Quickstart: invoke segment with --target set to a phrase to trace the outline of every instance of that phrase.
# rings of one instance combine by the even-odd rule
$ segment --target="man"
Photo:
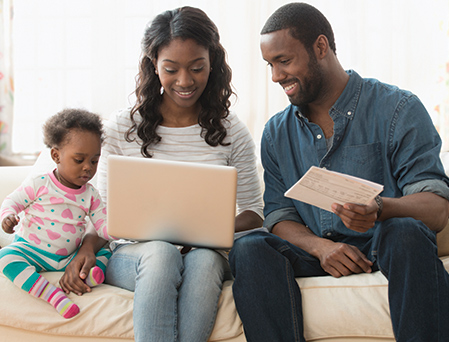
[[[295,277],[332,275],[338,277],[381,270],[389,281],[389,301],[393,329],[397,341],[449,341],[449,276],[437,256],[435,236],[448,222],[449,179],[445,175],[439,157],[441,141],[423,105],[413,94],[371,79],[363,79],[354,71],[345,71],[338,61],[332,29],[326,18],[315,7],[302,3],[292,3],[279,8],[267,21],[261,33],[261,52],[272,71],[272,80],[282,86],[292,105],[270,119],[265,128],[261,148],[265,187],[265,225],[271,233],[254,233],[237,240],[230,254],[230,260],[235,279],[233,290],[237,308],[249,342],[274,341],[304,341],[301,296]],[[313,165],[367,179],[385,185],[381,196],[366,205],[346,204],[332,204],[333,213],[286,197],[284,193]]]

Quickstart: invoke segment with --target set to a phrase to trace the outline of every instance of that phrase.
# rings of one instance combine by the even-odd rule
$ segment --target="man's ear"
[[[314,47],[314,49],[317,59],[321,59],[325,57],[328,54],[329,50],[329,43],[327,37],[324,35],[320,35],[315,42]]]
[[[60,153],[58,149],[54,147],[50,149],[52,150],[50,151],[52,160],[57,164],[61,163],[60,162]]]

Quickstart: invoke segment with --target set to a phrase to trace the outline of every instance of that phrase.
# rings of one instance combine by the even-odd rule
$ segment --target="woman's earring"
[[[162,87],[161,85],[160,91],[160,95],[163,95],[164,91],[163,85]]]

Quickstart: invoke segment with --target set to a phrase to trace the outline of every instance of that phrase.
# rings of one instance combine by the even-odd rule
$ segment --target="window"
[[[107,117],[115,110],[132,105],[137,66],[140,55],[140,41],[145,25],[158,13],[184,5],[187,1],[125,0],[22,0],[14,2],[14,24],[13,31],[14,53],[15,99],[12,146],[14,152],[34,153],[43,148],[41,128],[46,118],[66,107],[83,107]],[[449,1],[436,0],[425,3],[418,1],[400,0],[396,1],[386,0],[371,1],[345,0],[333,1],[315,0],[309,2],[325,14],[334,28],[338,57],[344,68],[355,70],[364,77],[373,77],[412,91],[420,97],[443,135],[448,136],[444,129],[449,126],[449,85],[449,40],[448,35]],[[286,106],[288,101],[280,87],[272,83],[270,71],[261,57],[259,47],[259,31],[270,14],[281,5],[290,1],[270,0],[255,1],[249,0],[205,1],[192,0],[187,4],[203,9],[217,25],[233,72],[233,81],[238,97],[232,108],[249,127],[256,142],[259,142],[264,123],[272,115]]]

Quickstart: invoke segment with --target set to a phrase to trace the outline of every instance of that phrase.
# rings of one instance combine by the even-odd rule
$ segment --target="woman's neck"
[[[172,106],[164,102],[161,105],[160,110],[163,120],[160,126],[173,127],[187,127],[192,126],[198,123],[198,119],[201,108],[199,103],[192,107],[188,108],[184,108],[176,106]]]

